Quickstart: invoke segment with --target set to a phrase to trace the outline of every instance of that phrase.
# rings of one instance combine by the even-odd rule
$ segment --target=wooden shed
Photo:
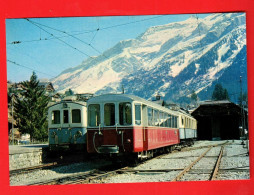
[[[202,102],[198,108],[192,112],[192,116],[196,118],[198,122],[197,129],[198,140],[218,140],[235,139],[239,139],[244,136],[244,130],[242,129],[247,129],[248,125],[247,111],[240,107],[240,106],[233,103],[227,100],[221,101],[208,101]],[[240,127],[244,126],[244,128]]]

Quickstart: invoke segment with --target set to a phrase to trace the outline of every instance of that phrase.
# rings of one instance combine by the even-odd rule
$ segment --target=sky
[[[34,70],[39,79],[51,79],[57,76],[63,71],[68,68],[80,65],[83,61],[89,57],[101,55],[103,52],[112,47],[120,41],[128,39],[134,39],[144,32],[150,27],[160,25],[186,20],[193,15],[189,14],[183,15],[161,15],[139,16],[123,16],[101,17],[78,17],[52,18],[6,19],[6,36],[7,58],[7,79],[13,82],[28,81]],[[194,14],[195,17],[203,18],[209,14]]]

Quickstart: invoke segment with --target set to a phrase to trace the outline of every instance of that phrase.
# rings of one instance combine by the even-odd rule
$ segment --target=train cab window
[[[160,127],[164,127],[164,113],[163,112],[159,112],[159,125]]]
[[[111,103],[108,103],[104,105],[104,122],[105,126],[114,126],[115,124],[115,104]]]
[[[176,115],[175,120],[175,128],[179,127],[178,126],[177,121],[178,121],[178,117]]]
[[[69,123],[69,115],[68,110],[63,110],[63,123]]]
[[[120,103],[119,106],[119,119],[120,125],[131,125],[132,123],[131,105],[131,103]]]
[[[172,121],[171,119],[172,123],[172,128],[175,128],[175,116],[172,116]]]
[[[135,124],[137,125],[141,125],[141,105],[135,105]]]
[[[88,111],[88,120],[89,126],[94,127],[95,127],[99,126],[100,122],[100,105],[98,104],[91,104],[90,106],[89,104]]]
[[[157,110],[154,110],[154,124],[155,126],[159,126],[159,114]]]
[[[148,108],[148,126],[153,126],[153,109],[152,108]]]
[[[172,118],[170,114],[169,114],[167,118],[167,123],[168,127],[170,127],[171,129],[172,125],[171,118]]]
[[[72,123],[81,123],[81,110],[79,109],[73,109],[72,112]]]
[[[60,124],[60,111],[59,110],[56,110],[52,111],[52,124]]]
[[[165,113],[164,115],[165,119],[165,127],[169,127],[169,123],[168,118],[169,120],[169,115]]]
[[[182,117],[182,125],[184,125],[184,119]]]

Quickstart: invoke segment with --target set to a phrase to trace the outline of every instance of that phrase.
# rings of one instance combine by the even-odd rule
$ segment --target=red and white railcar
[[[179,127],[179,123],[181,124],[183,133],[185,133],[185,125],[184,121],[192,121],[193,124],[197,122],[189,115],[168,109],[150,101],[132,95],[122,94],[107,94],[105,95],[101,95],[93,98],[88,101],[88,116],[87,139],[87,147],[88,153],[102,153],[133,154],[137,154],[141,157],[146,157],[153,154],[154,151],[160,148],[170,149],[170,147],[180,143],[180,140],[186,136],[180,134]],[[190,128],[187,130],[191,130],[191,126]]]

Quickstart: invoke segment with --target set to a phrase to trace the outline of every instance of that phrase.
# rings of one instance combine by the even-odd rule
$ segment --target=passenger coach
[[[88,116],[87,139],[87,147],[88,153],[125,154],[137,154],[141,158],[152,156],[155,151],[162,148],[170,151],[172,147],[180,143],[180,139],[188,139],[195,138],[196,134],[196,120],[189,115],[176,111],[171,110],[149,101],[132,95],[122,94],[107,94],[94,97],[88,101]],[[181,127],[179,132],[179,126]]]

